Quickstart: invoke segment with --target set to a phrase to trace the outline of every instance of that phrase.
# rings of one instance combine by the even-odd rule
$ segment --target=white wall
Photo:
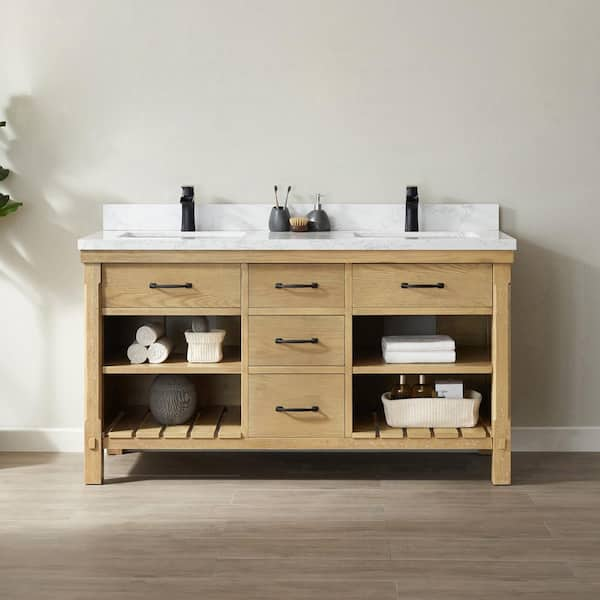
[[[181,184],[195,184],[200,201],[270,202],[273,182],[295,184],[297,201],[318,190],[335,202],[401,201],[405,184],[418,183],[423,201],[500,202],[504,229],[519,238],[520,250],[514,273],[514,422],[521,426],[600,426],[600,341],[600,251],[595,232],[599,222],[600,106],[600,3],[595,0],[330,0],[176,1],[0,0],[0,107],[11,127],[0,133],[0,161],[16,170],[6,186],[26,207],[0,224],[0,428],[79,428],[82,420],[82,285],[76,238],[99,228],[102,202],[176,202]]]

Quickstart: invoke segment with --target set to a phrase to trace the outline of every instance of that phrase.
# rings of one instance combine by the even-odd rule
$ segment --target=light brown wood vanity
[[[357,251],[212,251],[84,250],[86,331],[85,420],[85,483],[102,484],[104,455],[129,450],[219,450],[230,449],[299,450],[458,450],[491,451],[491,479],[494,484],[511,484],[510,357],[510,283],[514,251],[361,250]],[[105,352],[106,320],[117,316],[161,316],[211,315],[231,317],[239,322],[239,347],[230,348],[221,364],[191,364],[176,356],[161,364],[130,365],[122,356],[115,360]],[[392,429],[373,414],[393,377],[401,373],[462,376],[483,392],[484,400],[480,425],[470,429]],[[111,378],[126,379],[162,373],[178,373],[204,378],[216,375],[238,378],[239,401],[222,408],[214,385],[211,406],[200,406],[197,414],[186,426],[160,427],[146,409],[132,410],[121,407]],[[384,364],[378,346],[384,321],[391,316],[434,316],[438,332],[451,334],[457,341],[457,362],[450,364]],[[191,288],[149,289],[149,282],[192,283]],[[288,413],[274,410],[281,405],[292,408],[318,406],[318,411]],[[445,286],[402,289],[403,282]],[[276,338],[312,341],[298,344],[275,343]]]

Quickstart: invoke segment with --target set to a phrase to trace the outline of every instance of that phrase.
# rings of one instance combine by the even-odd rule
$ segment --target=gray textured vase
[[[150,389],[150,410],[155,419],[162,425],[177,425],[185,423],[194,415],[197,403],[196,390],[193,383],[188,377],[181,375],[159,375],[154,380]]]

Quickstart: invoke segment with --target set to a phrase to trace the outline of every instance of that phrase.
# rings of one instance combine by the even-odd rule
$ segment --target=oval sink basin
[[[247,234],[243,231],[207,231],[185,232],[171,232],[158,231],[154,232],[126,232],[119,236],[121,238],[148,239],[209,239],[240,238]]]
[[[458,232],[454,231],[450,232],[438,231],[432,231],[430,232],[355,232],[353,236],[361,238],[384,238],[407,239],[454,239],[479,238],[482,236],[474,232]]]

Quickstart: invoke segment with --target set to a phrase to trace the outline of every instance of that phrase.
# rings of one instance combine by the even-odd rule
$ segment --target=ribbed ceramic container
[[[223,358],[223,342],[226,333],[225,330],[215,329],[208,332],[202,332],[186,331],[185,336],[188,344],[187,361],[193,363],[213,363],[220,362]]]
[[[465,390],[465,398],[452,399],[448,398],[424,398],[390,399],[389,391],[381,396],[384,407],[386,422],[391,427],[472,427],[476,426],[479,418],[479,410],[482,397],[479,392],[471,390]]]
[[[155,419],[162,425],[177,425],[185,423],[194,415],[197,403],[196,390],[191,380],[183,375],[158,375],[154,380],[150,389],[150,410]]]

